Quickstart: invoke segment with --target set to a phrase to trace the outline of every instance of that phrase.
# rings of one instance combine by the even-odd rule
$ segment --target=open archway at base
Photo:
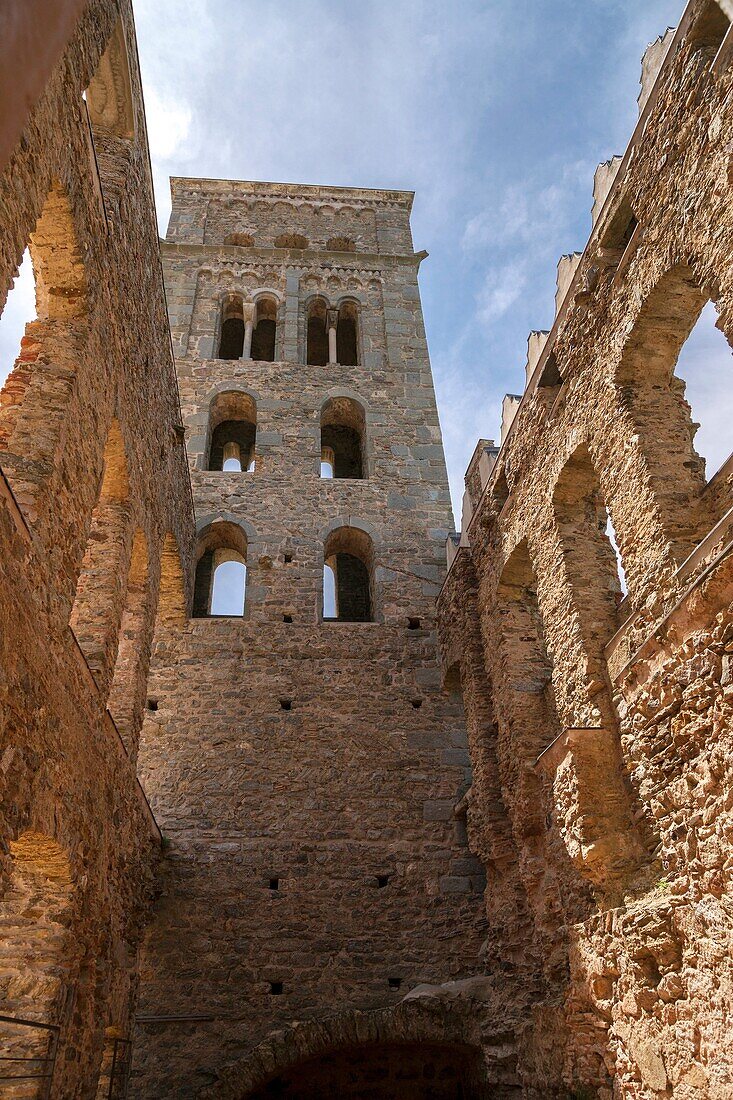
[[[384,1010],[345,1013],[318,1021],[311,1021],[271,1034],[247,1056],[222,1071],[218,1082],[202,1094],[209,1100],[315,1100],[320,1097],[338,1096],[348,1100],[426,1100],[473,1100],[490,1095],[505,1098],[521,1095],[510,1082],[500,1092],[487,1085],[484,1061],[470,1022],[460,1013],[452,1014],[414,1000]]]

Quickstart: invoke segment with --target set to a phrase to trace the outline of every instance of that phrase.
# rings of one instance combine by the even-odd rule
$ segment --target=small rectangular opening
[[[415,698],[411,700],[411,704],[414,709],[419,709],[422,705],[423,700],[420,698]]]
[[[381,874],[376,876],[378,888],[383,888],[387,886],[389,881],[389,874]]]
[[[293,623],[293,618],[292,614],[284,614],[283,617],[283,622],[289,624]]]
[[[292,553],[285,553],[284,556],[284,560],[285,564],[289,564],[293,562],[293,557]]]
[[[147,703],[147,710],[154,712],[158,710],[158,703],[157,699],[148,698]]]
[[[269,889],[272,891],[277,891],[279,888],[279,878],[275,877],[269,878]]]
[[[270,991],[271,995],[282,995],[284,991],[283,982],[279,981],[270,982]]]
[[[558,366],[556,357],[554,351],[549,354],[538,382],[538,388],[554,388],[561,385],[562,379]]]
[[[601,246],[605,249],[623,251],[630,241],[637,227],[638,222],[628,201],[624,197],[601,238]]]
[[[421,621],[419,617],[408,617],[408,629],[413,630],[420,629],[421,625]]]
[[[401,985],[401,979],[397,977],[390,977],[388,980],[389,989],[394,990],[398,990]]]
[[[292,700],[288,698],[281,698],[279,699],[281,709],[285,711],[290,711],[292,708]]]

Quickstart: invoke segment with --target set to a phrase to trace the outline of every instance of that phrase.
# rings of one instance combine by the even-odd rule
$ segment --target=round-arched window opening
[[[256,419],[257,415],[255,400],[248,394],[232,390],[217,395],[212,402],[210,409],[209,440],[206,468],[211,471],[238,472],[255,470]]]
[[[255,306],[254,327],[252,337],[250,356],[252,360],[266,362],[273,362],[275,357],[277,326],[277,301],[269,295],[258,298]]]
[[[235,360],[241,358],[244,347],[244,327],[243,304],[241,295],[235,294],[230,294],[225,299],[222,305],[220,337],[218,359]]]
[[[337,529],[329,534],[324,549],[324,584],[323,619],[327,621],[354,622],[368,622],[373,620],[373,576],[374,558],[372,541],[366,533],[357,528],[345,526]]]
[[[246,595],[246,581],[247,541],[244,532],[237,524],[227,521],[215,521],[200,534],[194,593],[193,617],[225,616],[242,617],[245,611]]]
[[[321,477],[362,479],[367,476],[365,456],[365,412],[360,403],[352,398],[344,397],[335,397],[326,401],[321,410]],[[324,473],[323,465],[326,461],[330,466],[331,473]]]
[[[349,366],[357,366],[359,361],[358,350],[358,310],[355,302],[349,300],[341,303],[338,312],[337,335],[337,361],[340,365]]]
[[[326,326],[327,304],[325,300],[319,297],[309,303],[307,313],[307,337],[306,360],[307,365],[325,366],[328,362],[328,335]]]

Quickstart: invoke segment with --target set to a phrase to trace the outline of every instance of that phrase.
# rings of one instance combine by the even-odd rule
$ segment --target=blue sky
[[[680,18],[683,0],[459,0],[365,0],[357,5],[337,0],[203,0],[184,6],[177,0],[134,0],[161,234],[169,214],[168,176],[172,174],[415,189],[413,224],[415,247],[431,253],[421,268],[421,291],[454,499],[459,513],[463,473],[478,436],[497,437],[502,394],[522,390],[527,333],[552,324],[557,257],[583,247],[589,233],[593,173],[598,162],[624,150],[636,119],[640,58],[647,44]],[[721,334],[709,326],[684,349],[690,363],[688,396],[710,439],[700,432],[697,445],[716,468],[730,449],[721,434],[733,411],[721,408],[719,381],[730,377],[729,353]],[[18,333],[5,317],[0,324],[0,373],[12,361]]]

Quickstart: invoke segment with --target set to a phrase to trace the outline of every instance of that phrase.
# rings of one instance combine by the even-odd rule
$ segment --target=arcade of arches
[[[0,118],[0,304],[4,305],[25,254],[34,270],[36,311],[18,330],[0,392],[0,1094],[12,1100],[159,1100],[310,1100],[329,1095],[361,1100],[729,1100],[733,1092],[733,463],[728,451],[730,346],[733,342],[733,2],[693,0],[644,57],[638,121],[628,152],[597,167],[589,241],[559,260],[554,317],[529,336],[522,393],[505,396],[500,441],[479,440],[466,472],[460,532],[455,532],[429,360],[406,191],[174,177],[167,238],[158,240],[131,0],[9,1],[20,32],[0,45],[0,85],[11,90]]]

